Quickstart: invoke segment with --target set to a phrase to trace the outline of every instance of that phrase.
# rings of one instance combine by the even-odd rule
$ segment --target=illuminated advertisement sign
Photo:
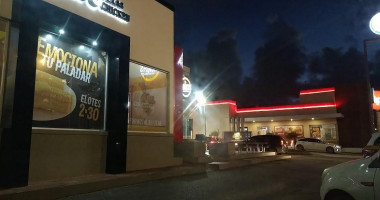
[[[62,128],[85,129],[104,129],[105,97],[106,73],[108,56],[106,52],[84,45],[69,39],[64,39],[52,34],[42,32],[38,38],[37,57],[37,63],[34,98],[33,125],[37,127]]]
[[[374,90],[373,91],[373,103],[374,101],[373,106],[373,110],[380,110],[380,91]]]
[[[124,4],[122,1],[118,0],[73,0],[81,3],[85,3],[89,9],[93,10],[97,10],[107,14],[117,19],[122,22],[127,23],[130,21],[130,17],[127,13],[123,11],[124,9]]]
[[[192,86],[190,81],[187,77],[183,77],[183,89],[182,87],[183,93],[183,97],[188,98],[191,94],[192,90]]]
[[[129,106],[129,124],[137,126],[165,127],[167,124],[167,110],[168,92],[167,73],[155,70],[155,69],[132,62],[130,62],[129,76]]]

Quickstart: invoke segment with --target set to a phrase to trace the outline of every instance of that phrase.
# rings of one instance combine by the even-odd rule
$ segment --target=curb
[[[228,162],[213,162],[208,164],[209,168],[213,170],[225,170],[242,167],[248,166],[265,163],[275,161],[289,159],[292,157],[289,155],[279,155],[277,156],[270,156],[258,157],[249,159],[237,160],[232,160]]]

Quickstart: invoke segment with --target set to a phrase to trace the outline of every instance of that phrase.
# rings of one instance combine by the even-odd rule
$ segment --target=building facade
[[[294,132],[300,137],[306,137],[319,138],[329,142],[343,145],[343,147],[364,147],[374,130],[374,126],[371,120],[372,113],[371,104],[371,94],[369,86],[365,81],[359,83],[352,83],[329,88],[325,88],[300,91],[299,98],[299,104],[266,107],[244,108],[237,108],[236,102],[231,100],[215,101],[206,103],[201,110],[203,112],[194,112],[192,118],[194,118],[194,132],[208,136],[213,132],[219,132],[218,136],[221,141],[228,142],[232,140],[244,139],[247,137],[255,135],[272,134],[280,135],[286,138],[287,134]],[[236,139],[236,133],[240,133],[238,137]]]
[[[6,188],[26,185],[32,182],[103,173],[115,174],[130,171],[172,166],[182,164],[182,159],[173,157],[174,110],[175,106],[174,81],[174,9],[163,1],[147,0],[112,1],[72,0],[0,0],[0,39],[1,95],[0,174],[0,187]]]

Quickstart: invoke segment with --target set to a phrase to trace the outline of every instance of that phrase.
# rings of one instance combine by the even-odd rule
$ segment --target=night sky
[[[200,51],[204,50],[211,37],[216,35],[220,30],[232,30],[236,32],[236,38],[238,45],[238,52],[242,65],[244,75],[248,74],[249,70],[254,63],[255,52],[258,47],[263,44],[263,32],[268,21],[276,17],[280,17],[295,28],[300,32],[305,50],[305,53],[309,54],[320,50],[325,47],[337,48],[341,47],[345,49],[352,47],[362,51],[362,43],[363,39],[377,37],[369,29],[368,24],[370,19],[375,13],[380,12],[380,1],[366,0],[168,0],[166,1],[175,7],[175,44],[183,48],[185,53],[185,66],[186,64],[186,53]]]

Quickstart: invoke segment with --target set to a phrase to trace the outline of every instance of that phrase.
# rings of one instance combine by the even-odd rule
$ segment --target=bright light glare
[[[59,34],[65,34],[65,31],[62,29],[60,29],[59,32]]]
[[[50,40],[54,37],[51,36],[53,35],[47,34],[45,38],[47,39],[45,40]]]
[[[369,25],[372,32],[378,35],[380,35],[380,13],[378,13],[374,15],[371,19]]]
[[[199,91],[195,93],[195,97],[199,105],[205,105],[206,101],[206,100],[205,96],[204,96],[202,91]]]
[[[81,44],[79,47],[80,50],[83,50],[84,48],[83,44],[82,46]]]
[[[97,41],[93,41],[92,44],[93,46],[97,46],[98,45]]]

